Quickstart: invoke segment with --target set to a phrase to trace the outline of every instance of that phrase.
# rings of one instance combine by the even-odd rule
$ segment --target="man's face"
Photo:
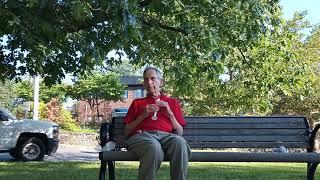
[[[158,77],[155,70],[151,69],[148,69],[144,74],[144,86],[148,93],[149,94],[153,94],[151,95],[156,96],[160,95],[160,87],[162,84],[162,80],[158,78]]]

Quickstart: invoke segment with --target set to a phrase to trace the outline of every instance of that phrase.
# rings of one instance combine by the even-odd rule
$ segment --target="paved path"
[[[98,161],[98,152],[99,152],[98,148],[94,147],[86,146],[74,146],[62,144],[60,144],[58,149],[56,153],[55,153],[50,156],[45,156],[44,161],[49,161],[53,162],[62,161],[82,161],[86,162],[91,161]],[[0,161],[14,161],[14,159],[7,153],[0,153]]]

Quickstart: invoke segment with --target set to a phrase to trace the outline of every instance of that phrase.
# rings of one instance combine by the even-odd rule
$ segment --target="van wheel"
[[[43,159],[44,158],[45,150],[45,146],[43,142],[40,139],[33,137],[24,142],[19,148],[18,152],[18,156],[24,161],[39,161]]]

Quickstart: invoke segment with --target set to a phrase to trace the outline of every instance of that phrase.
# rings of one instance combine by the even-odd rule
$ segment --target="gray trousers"
[[[138,175],[138,180],[155,180],[158,171],[163,160],[165,155],[169,158],[170,162],[170,172],[171,180],[186,180],[187,171],[188,167],[188,161],[191,156],[191,150],[189,146],[186,142],[184,138],[176,134],[159,131],[143,131],[142,133],[133,135],[127,140],[128,146],[128,150],[133,152],[137,154],[140,160],[139,170]]]

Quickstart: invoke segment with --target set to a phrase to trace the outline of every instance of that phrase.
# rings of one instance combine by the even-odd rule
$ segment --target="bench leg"
[[[105,180],[106,167],[107,163],[106,161],[102,160],[101,161],[99,175],[99,180]]]
[[[307,180],[314,180],[314,178],[315,172],[319,163],[308,163],[307,176]]]
[[[115,180],[115,161],[108,161],[108,165],[109,175],[109,180]]]

